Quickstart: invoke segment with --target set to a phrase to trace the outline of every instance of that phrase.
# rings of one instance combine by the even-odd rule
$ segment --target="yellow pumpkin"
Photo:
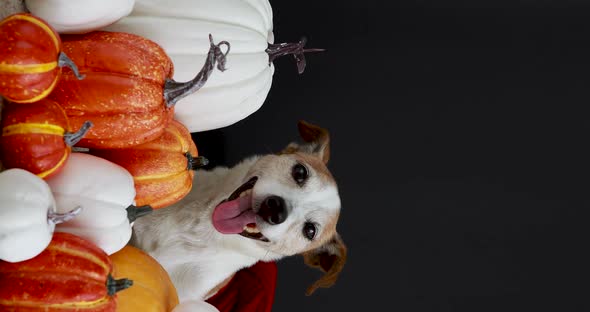
[[[162,266],[152,257],[146,253],[134,247],[127,245],[122,249],[115,253],[109,256],[114,266],[114,277],[124,276],[134,281],[134,286],[123,292],[118,293],[117,312],[134,312],[138,311],[147,312],[170,312],[179,302],[177,292],[169,276]]]

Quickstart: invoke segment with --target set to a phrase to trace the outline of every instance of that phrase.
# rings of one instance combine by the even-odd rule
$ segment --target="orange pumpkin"
[[[73,71],[77,79],[82,78],[77,71],[76,65],[61,51],[62,45],[58,33],[46,22],[30,14],[18,13],[7,17],[0,22],[0,69],[0,94],[10,101],[21,103],[31,103],[44,98],[53,90],[61,73],[61,66],[69,66]]]
[[[174,115],[174,104],[180,99],[198,90],[205,82],[213,70],[216,61],[219,61],[218,68],[222,71],[225,57],[219,46],[225,42],[215,45],[212,41],[207,62],[195,79],[185,83],[179,83],[172,80],[173,72],[173,64],[163,48],[154,42],[136,35],[125,33],[97,31],[81,35],[62,35],[64,50],[78,65],[80,71],[86,75],[85,79],[79,80],[68,73],[64,74],[50,97],[63,106],[74,127],[79,126],[87,119],[95,125],[81,141],[79,146],[93,148],[119,148],[137,145],[153,140],[160,136]]]
[[[160,264],[156,260],[146,253],[129,245],[119,251],[109,256],[114,266],[114,277],[124,276],[130,278],[134,281],[134,286],[127,290],[118,294],[117,307],[117,312],[170,312],[179,302],[177,292],[168,274]]]
[[[88,311],[97,312],[116,311],[117,301],[117,292],[132,285],[131,280],[125,279],[115,280],[112,276],[112,262],[105,252],[88,241],[74,235],[66,233],[54,233],[51,243],[41,254],[29,260],[13,263],[0,261],[0,311]]]
[[[135,201],[137,205],[149,205],[154,209],[162,208],[177,202],[187,195],[191,189],[194,175],[194,170],[208,163],[207,159],[198,155],[197,148],[187,128],[179,122],[173,119],[160,137],[147,143],[128,148],[116,149],[98,149],[89,151],[94,155],[106,159],[123,167],[133,175],[136,192]]]
[[[64,110],[56,103],[48,99],[44,99],[37,102],[25,105],[12,103],[6,103],[2,111],[2,118],[1,122],[2,134],[0,138],[0,159],[6,168],[21,168],[33,173],[42,178],[47,178],[58,172],[62,167],[71,153],[71,147],[81,139],[92,124],[86,121],[77,132],[71,132],[71,128]]]

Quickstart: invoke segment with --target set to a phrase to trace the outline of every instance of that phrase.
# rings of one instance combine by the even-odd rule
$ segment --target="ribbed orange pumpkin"
[[[52,241],[44,251],[34,258],[22,262],[12,263],[0,261],[0,311],[88,311],[96,312],[116,311],[117,301],[116,292],[131,286],[132,282],[127,279],[116,280],[111,276],[112,270],[112,264],[110,258],[99,248],[88,241],[68,233],[54,233]]]
[[[156,260],[146,253],[129,245],[119,251],[109,256],[113,263],[115,278],[126,277],[134,280],[134,286],[125,291],[118,294],[117,307],[117,312],[170,312],[179,302],[177,292],[168,274],[160,264]]]
[[[71,152],[71,148],[87,131],[91,124],[87,122],[76,132],[71,132],[71,128],[64,110],[56,103],[48,99],[43,99],[38,102],[27,104],[6,103],[2,111],[2,118],[1,122],[2,132],[0,139],[0,159],[6,168],[21,168],[33,173],[42,178],[46,178],[58,172],[65,163]]]
[[[185,83],[178,83],[172,80],[173,64],[163,49],[154,42],[139,36],[126,33],[96,31],[82,35],[62,35],[64,51],[77,63],[81,73],[85,74],[85,79],[79,80],[68,73],[64,73],[57,86],[50,96],[64,108],[73,126],[78,127],[87,119],[95,125],[81,141],[79,146],[93,148],[119,148],[142,144],[160,136],[174,115],[174,104],[181,98],[198,90],[205,82],[213,70],[215,62],[219,60],[218,68],[223,70],[224,56],[219,46],[211,43],[208,61],[195,79]]]
[[[137,205],[149,205],[154,209],[163,208],[179,201],[191,191],[194,174],[194,170],[209,163],[204,157],[198,155],[197,148],[188,131],[181,123],[173,119],[160,137],[150,142],[129,148],[119,149],[98,149],[89,151],[94,155],[108,160],[121,166],[131,173],[134,179],[136,194],[135,201]]]
[[[71,61],[61,50],[61,41],[59,35],[48,23],[30,14],[20,13],[6,17],[0,23],[0,94],[10,101],[21,103],[29,103],[37,101],[47,96],[54,88],[60,75],[62,66],[68,66],[76,71],[76,67]]]

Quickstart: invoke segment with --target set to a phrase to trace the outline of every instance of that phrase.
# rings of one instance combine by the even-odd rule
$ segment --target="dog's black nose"
[[[286,205],[284,199],[278,196],[273,195],[264,199],[259,209],[258,214],[261,218],[270,224],[274,225],[282,223],[286,220],[287,216],[287,212]]]

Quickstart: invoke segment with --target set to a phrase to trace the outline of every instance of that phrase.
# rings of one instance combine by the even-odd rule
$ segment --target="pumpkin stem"
[[[190,170],[197,170],[197,169],[208,165],[209,164],[209,160],[203,156],[193,157],[188,151],[185,155],[188,161],[188,164],[187,169]]]
[[[86,153],[90,151],[90,149],[85,147],[79,147],[73,146],[71,150],[72,150],[72,152]]]
[[[136,207],[138,206],[131,205],[126,208],[127,214],[128,219],[130,223],[135,221],[138,218],[148,214],[152,212],[153,210],[152,206],[147,205]]]
[[[78,131],[71,133],[73,132],[68,132],[64,134],[64,141],[67,146],[72,146],[78,143],[85,135],[88,132],[89,128],[93,126],[93,123],[89,121],[85,121],[84,123]]]
[[[277,58],[286,55],[292,54],[295,58],[299,74],[302,74],[304,72],[306,65],[305,52],[318,52],[325,51],[325,49],[303,49],[307,41],[307,37],[302,37],[299,42],[295,43],[288,43],[270,44],[269,42],[267,49],[265,50],[269,56],[269,64],[273,62]]]
[[[191,81],[180,83],[171,79],[167,79],[164,86],[164,98],[167,107],[171,107],[176,104],[177,101],[199,90],[206,82],[213,71],[216,62],[218,63],[217,68],[221,71],[225,71],[225,67],[226,57],[230,50],[230,44],[226,41],[222,41],[215,45],[212,36],[209,34],[210,48],[204,65],[196,76]],[[221,49],[222,44],[227,46],[227,50],[224,54]]]
[[[61,214],[56,212],[52,212],[52,211],[48,212],[48,221],[49,221],[54,224],[59,224],[68,221],[72,219],[79,214],[82,209],[79,205],[77,207],[68,212]]]
[[[108,275],[106,284],[108,296],[112,296],[119,291],[126,289],[132,286],[133,285],[133,281],[129,279],[125,278],[119,279],[115,279],[110,275]]]
[[[85,75],[80,74],[80,73],[77,66],[64,52],[60,52],[58,58],[58,65],[59,67],[63,67],[65,66],[70,68],[73,72],[75,76],[78,80],[84,79]]]

